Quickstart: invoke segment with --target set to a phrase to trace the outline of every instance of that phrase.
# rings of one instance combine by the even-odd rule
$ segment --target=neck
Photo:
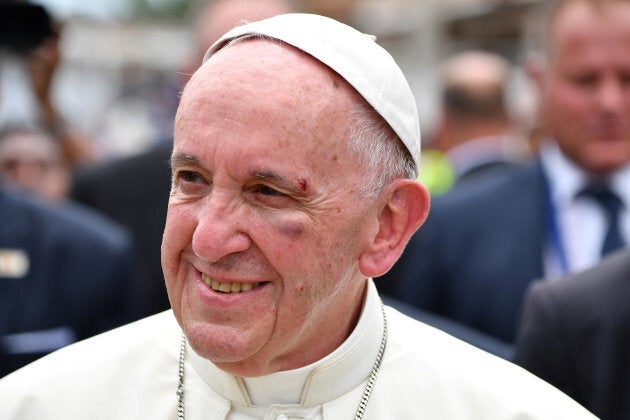
[[[239,377],[259,377],[277,372],[298,369],[313,364],[330,354],[341,345],[351,334],[355,328],[360,317],[366,295],[368,283],[365,278],[362,282],[357,282],[357,287],[347,295],[345,302],[354,302],[354,305],[340,305],[338,298],[326,305],[321,306],[318,311],[313,313],[310,318],[303,322],[301,328],[295,331],[290,338],[282,343],[283,351],[279,351],[278,347],[268,346],[249,358],[236,362],[212,362],[220,369]]]

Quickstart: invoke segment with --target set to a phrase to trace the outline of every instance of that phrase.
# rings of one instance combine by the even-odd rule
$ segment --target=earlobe
[[[401,255],[407,243],[413,234],[421,225],[427,217],[430,206],[429,194],[425,187],[416,181],[408,179],[398,179],[391,185],[385,202],[378,216],[379,229],[369,246],[360,257],[359,264],[362,274],[368,277],[377,277],[386,273]]]

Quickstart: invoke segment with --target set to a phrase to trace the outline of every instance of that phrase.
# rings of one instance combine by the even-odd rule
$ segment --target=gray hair
[[[365,198],[372,198],[377,196],[383,188],[398,178],[416,179],[418,172],[414,160],[402,141],[385,120],[359,93],[355,91],[355,103],[350,116],[350,132],[347,144],[350,154],[355,157],[368,173],[368,178],[359,191],[361,196]],[[284,45],[284,42],[263,34],[246,34],[228,41],[223,48],[228,47],[245,40],[254,39],[263,39],[268,40],[277,45]]]
[[[351,111],[350,133],[347,143],[351,155],[355,156],[368,174],[368,178],[359,191],[364,198],[376,197],[386,185],[398,178],[417,179],[417,169],[409,152],[395,132],[379,114],[357,93],[356,105]]]

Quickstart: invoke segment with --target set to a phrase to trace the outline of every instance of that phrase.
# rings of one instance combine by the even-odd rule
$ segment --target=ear
[[[430,198],[427,189],[417,181],[408,179],[399,179],[390,185],[385,196],[383,205],[378,215],[379,229],[369,245],[360,256],[359,267],[363,275],[370,277],[377,277],[386,273],[399,258],[412,235],[424,222],[428,214],[430,206]]]
[[[530,53],[523,59],[523,68],[528,79],[536,88],[540,92],[543,88],[545,68],[545,58],[541,54],[537,53]]]

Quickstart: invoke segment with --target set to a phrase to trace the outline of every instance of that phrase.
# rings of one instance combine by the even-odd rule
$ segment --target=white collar
[[[588,174],[572,161],[563,154],[557,144],[553,141],[546,141],[540,145],[540,153],[543,166],[546,173],[552,200],[556,205],[564,208],[572,203],[578,192],[587,184],[589,179]]]
[[[589,174],[563,154],[557,144],[553,141],[547,141],[541,144],[541,157],[544,169],[548,180],[553,202],[560,206],[569,206],[573,201],[578,193],[589,181]],[[609,175],[609,186],[622,200],[628,207],[630,204],[630,171],[630,163],[629,163]]]
[[[268,406],[274,404],[299,404],[306,407],[325,403],[341,396],[355,388],[367,379],[376,359],[382,337],[383,321],[378,294],[372,280],[368,280],[365,302],[358,322],[352,333],[339,347],[326,357],[310,365],[290,371],[283,371],[255,378],[240,378],[223,371],[207,360],[196,354],[188,344],[187,349],[192,365],[203,380],[214,390],[228,400],[243,406]]]

